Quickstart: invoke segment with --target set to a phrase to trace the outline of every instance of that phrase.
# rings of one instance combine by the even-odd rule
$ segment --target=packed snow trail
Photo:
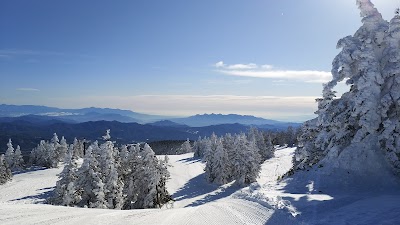
[[[157,209],[135,210],[116,210],[75,208],[58,206],[25,204],[21,205],[3,203],[0,208],[0,224],[39,224],[43,225],[58,224],[87,224],[89,225],[108,224],[201,224],[217,225],[224,224],[264,224],[273,213],[273,209],[267,209],[259,204],[242,200],[237,200],[232,199],[222,202],[215,202],[196,207],[190,207],[186,208],[161,210]]]

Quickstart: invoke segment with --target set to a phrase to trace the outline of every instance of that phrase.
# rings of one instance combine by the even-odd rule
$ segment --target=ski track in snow
[[[275,157],[266,161],[262,166],[262,171],[257,183],[241,189],[232,183],[221,186],[206,183],[204,176],[204,164],[198,159],[193,158],[193,154],[175,155],[169,156],[169,169],[171,177],[167,184],[167,188],[176,200],[172,209],[109,210],[105,209],[93,209],[55,206],[43,204],[53,189],[57,180],[57,175],[63,168],[49,169],[38,168],[14,175],[12,182],[0,186],[0,225],[15,224],[145,224],[206,224],[210,225],[225,224],[267,224],[271,225],[280,224],[344,224],[386,224],[400,224],[400,191],[390,192],[384,190],[378,193],[359,193],[355,192],[332,195],[318,191],[318,185],[312,181],[304,183],[305,178],[296,180],[286,179],[281,182],[277,182],[277,178],[287,172],[291,167],[291,161],[295,148],[286,148],[276,151]]]

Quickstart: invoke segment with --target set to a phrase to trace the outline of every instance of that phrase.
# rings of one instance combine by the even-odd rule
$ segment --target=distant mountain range
[[[85,138],[92,141],[100,139],[106,129],[111,129],[112,138],[120,144],[125,144],[135,142],[146,142],[166,140],[195,140],[200,136],[210,136],[213,132],[219,135],[223,135],[227,133],[235,133],[246,132],[252,125],[264,130],[281,130],[285,129],[289,126],[298,127],[300,123],[289,123],[270,120],[252,116],[212,114],[197,115],[184,118],[167,118],[160,116],[156,116],[137,113],[127,110],[94,108],[74,109],[63,109],[41,106],[30,106],[0,105],[0,152],[5,152],[8,139],[12,138],[14,145],[20,144],[23,151],[29,151],[37,145],[42,140],[49,140],[54,132],[61,136],[65,136],[70,143],[76,137],[81,139]]]
[[[174,118],[166,116],[152,115],[138,113],[128,110],[104,108],[96,108],[94,107],[78,109],[63,109],[52,107],[29,105],[23,105],[22,106],[1,104],[0,107],[0,117],[11,117],[7,120],[16,120],[11,118],[20,117],[22,118],[28,116],[30,120],[57,120],[69,123],[79,123],[93,121],[115,121],[127,123],[131,123],[134,122],[143,124],[150,123],[149,125],[174,127],[184,125],[194,127],[208,126],[222,124],[232,124],[237,123],[247,125],[263,126],[264,125],[280,127],[286,127],[291,123],[276,121],[248,115],[243,115],[231,114],[227,115],[219,114],[208,114],[198,115],[182,118]]]
[[[133,112],[129,110],[114,109],[106,108],[96,108],[94,107],[78,109],[63,109],[52,107],[29,105],[10,105],[2,104],[0,107],[0,117],[18,117],[22,116],[31,115],[47,116],[59,119],[65,119],[79,123],[79,122],[98,121],[102,120],[107,121],[132,122],[138,122],[142,123],[151,122],[164,119],[169,117],[164,116],[150,115]]]
[[[220,114],[206,114],[200,115],[199,114],[185,118],[170,119],[171,121],[182,124],[199,127],[200,126],[207,126],[221,124],[230,124],[239,123],[245,125],[263,125],[267,124],[272,125],[277,125],[286,124],[285,122],[281,122],[262,118],[248,115],[244,115],[230,114],[226,115]]]

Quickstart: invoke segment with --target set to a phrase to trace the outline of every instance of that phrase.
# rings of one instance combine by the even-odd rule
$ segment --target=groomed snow
[[[166,186],[176,200],[172,209],[121,210],[87,209],[47,205],[43,203],[45,198],[49,196],[57,178],[56,174],[61,172],[61,168],[55,169],[43,169],[37,168],[31,171],[14,175],[13,181],[0,186],[0,224],[134,224],[275,224],[400,224],[400,187],[380,188],[378,183],[375,188],[346,191],[335,190],[335,186],[321,190],[317,178],[322,175],[317,169],[312,171],[298,173],[294,176],[277,183],[276,179],[290,169],[294,148],[285,148],[276,151],[276,157],[266,161],[262,166],[262,171],[257,183],[245,188],[240,188],[231,183],[220,187],[216,185],[206,183],[203,174],[204,164],[190,154],[169,156],[171,178]],[[338,176],[332,176],[332,185]]]

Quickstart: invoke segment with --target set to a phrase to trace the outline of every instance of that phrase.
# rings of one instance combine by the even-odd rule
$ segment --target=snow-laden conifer
[[[16,170],[20,170],[24,168],[25,167],[25,163],[23,158],[22,153],[20,149],[20,147],[18,144],[14,154],[14,159],[13,168],[11,169]]]
[[[79,140],[76,137],[73,142],[74,149],[73,154],[74,152],[73,158],[75,158],[75,159],[84,157],[84,146],[83,142]]]
[[[4,154],[1,154],[0,157],[0,185],[12,180],[12,175],[11,170],[7,162],[6,162]]]
[[[102,174],[99,168],[99,164],[98,162],[92,153],[92,146],[89,146],[86,152],[82,165],[79,169],[77,173],[76,187],[77,195],[80,201],[76,204],[81,207],[102,208],[106,208],[106,202],[104,192],[104,184],[101,179]]]
[[[123,183],[118,174],[118,169],[115,162],[114,145],[110,140],[111,139],[110,132],[108,129],[105,136],[107,141],[99,146],[101,152],[99,156],[99,165],[102,177],[101,178],[104,184],[104,195],[106,202],[107,208],[117,209],[121,209],[123,204],[123,194],[122,196]]]
[[[193,150],[190,143],[189,139],[187,139],[181,146],[181,153],[188,153],[193,151]]]
[[[214,167],[215,175],[214,182],[217,184],[222,185],[228,183],[230,178],[230,173],[229,173],[231,168],[228,156],[228,153],[226,149],[225,149],[223,145],[222,138],[217,139],[217,147],[214,154]]]
[[[400,70],[399,66],[400,52],[400,19],[398,12],[390,22],[385,21],[370,0],[356,0],[361,12],[362,25],[355,34],[339,40],[338,47],[342,51],[334,58],[332,69],[332,80],[323,86],[322,98],[317,99],[318,104],[317,119],[305,123],[299,142],[299,147],[296,151],[294,162],[294,169],[302,169],[320,162],[329,152],[335,152],[336,158],[347,147],[353,144],[372,146],[369,141],[376,139],[380,144],[375,148],[380,148],[396,172],[400,174],[400,119],[399,115],[400,111],[398,106],[400,102]],[[335,98],[334,88],[340,81],[345,81],[351,88],[339,98]]]
[[[5,153],[5,160],[10,168],[13,168],[14,162],[14,152],[15,148],[14,150],[11,139],[10,138],[7,144],[7,148],[8,147]]]
[[[72,206],[76,205],[79,200],[79,197],[76,191],[75,186],[75,182],[77,178],[77,164],[73,157],[73,145],[71,145],[65,157],[64,162],[64,168],[62,172],[58,175],[59,179],[56,184],[54,192],[54,196],[50,199],[50,203],[52,204],[68,206]]]

